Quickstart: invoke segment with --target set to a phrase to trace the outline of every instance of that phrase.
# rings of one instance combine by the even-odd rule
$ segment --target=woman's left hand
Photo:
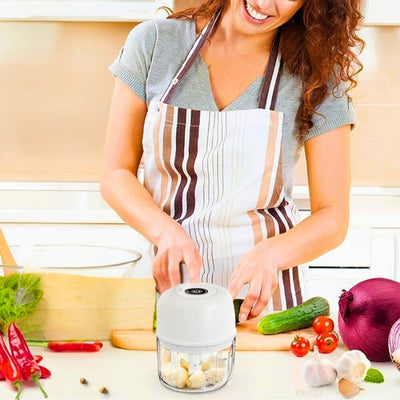
[[[253,249],[242,257],[232,275],[228,286],[228,290],[234,299],[245,284],[249,284],[249,290],[240,308],[239,321],[243,323],[246,319],[258,316],[264,309],[273,293],[278,285],[278,265],[273,259],[272,253],[268,251],[268,240],[264,240],[256,245]]]

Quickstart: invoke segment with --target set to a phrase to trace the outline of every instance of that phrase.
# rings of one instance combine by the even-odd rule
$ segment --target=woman
[[[356,0],[205,0],[199,7],[173,14],[169,19],[142,22],[131,31],[123,49],[110,68],[116,79],[108,126],[101,186],[103,196],[125,221],[149,240],[156,250],[153,266],[153,274],[160,293],[181,281],[180,265],[184,264],[188,280],[213,282],[227,287],[233,297],[246,294],[240,312],[240,321],[257,316],[266,306],[277,311],[303,302],[300,265],[339,245],[346,236],[349,218],[350,160],[349,151],[350,130],[355,121],[348,90],[355,86],[355,76],[362,68],[353,49],[364,44],[355,33],[361,18]],[[292,201],[293,170],[303,144],[306,153],[311,209],[311,215],[299,223],[298,212]],[[144,186],[136,177],[142,157],[145,171]]]

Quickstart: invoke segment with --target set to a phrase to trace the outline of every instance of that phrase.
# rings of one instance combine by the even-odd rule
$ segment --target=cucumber
[[[326,316],[329,315],[330,309],[329,303],[324,297],[313,297],[299,305],[293,307],[286,310],[266,315],[257,323],[257,331],[263,334],[268,335],[281,333],[311,327],[313,322],[316,317],[322,315]]]

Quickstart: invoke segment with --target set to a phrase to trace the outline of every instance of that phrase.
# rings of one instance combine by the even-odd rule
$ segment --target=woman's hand
[[[264,309],[273,293],[278,285],[278,266],[271,253],[268,249],[268,240],[264,240],[258,244],[249,252],[244,255],[240,260],[235,270],[232,275],[229,283],[228,290],[234,299],[245,284],[249,284],[249,290],[240,308],[239,321],[243,322],[248,318],[252,318],[258,316]]]
[[[180,267],[181,263],[185,264],[187,271],[189,282],[194,283],[199,282],[200,278],[200,271],[202,264],[202,260],[195,243],[187,234],[181,226],[175,221],[171,220],[172,224],[168,229],[164,231],[162,235],[156,244],[157,251],[153,266],[153,275],[156,282],[157,289],[161,293],[171,287],[181,283]]]

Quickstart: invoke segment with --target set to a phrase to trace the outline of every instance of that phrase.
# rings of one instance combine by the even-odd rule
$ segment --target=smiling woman
[[[127,223],[148,239],[154,246],[153,274],[160,292],[181,282],[181,266],[190,282],[202,281],[226,286],[233,297],[244,297],[240,310],[240,321],[259,315],[266,306],[277,311],[303,302],[301,265],[340,244],[346,234],[349,216],[350,159],[349,155],[350,129],[356,123],[348,90],[355,86],[355,77],[361,67],[356,51],[363,43],[356,33],[362,17],[354,0],[323,1],[319,0],[206,0],[194,7],[172,14],[168,19],[144,22],[131,31],[124,46],[110,68],[116,79],[109,117],[101,183],[102,195]],[[292,195],[294,167],[303,144],[306,152],[312,215],[301,222]],[[136,177],[141,159],[144,166],[144,186]]]
[[[273,22],[279,25],[279,26],[286,22],[302,7],[304,0],[279,1],[277,2],[253,1],[253,2],[245,0],[243,2],[240,0],[238,1],[244,4],[244,13],[247,18],[249,18],[251,23],[261,23],[268,20],[274,20]]]

